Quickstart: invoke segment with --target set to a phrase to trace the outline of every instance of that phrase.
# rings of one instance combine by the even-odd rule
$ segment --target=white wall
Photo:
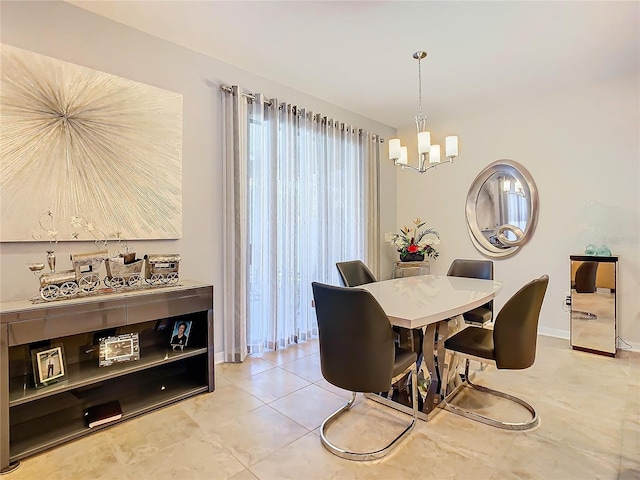
[[[445,135],[456,133],[460,139],[460,155],[452,165],[443,165],[422,175],[409,171],[398,172],[398,221],[407,223],[418,215],[442,234],[441,255],[432,265],[432,273],[444,274],[453,258],[484,258],[472,245],[466,229],[464,206],[468,189],[477,174],[488,164],[499,159],[511,159],[523,164],[531,173],[539,190],[540,209],[537,229],[530,242],[512,257],[495,260],[495,276],[505,284],[496,301],[497,309],[524,283],[545,273],[549,274],[550,281],[540,320],[540,332],[569,337],[569,314],[562,310],[563,298],[569,292],[570,278],[569,254],[582,254],[587,243],[606,241],[614,254],[620,255],[618,283],[618,336],[640,348],[640,109],[640,78],[636,75],[577,85],[572,89],[534,98],[521,98],[517,104],[496,104],[482,111],[468,112],[455,118],[430,119],[430,125],[441,144]],[[415,152],[415,127],[409,126],[398,132],[411,153]],[[464,104],[451,106],[457,112],[464,111]],[[588,220],[596,213],[598,218],[590,225]]]
[[[214,284],[215,351],[221,353],[223,325],[222,299],[225,289],[222,270],[223,187],[222,164],[220,84],[238,84],[251,91],[264,93],[269,98],[276,97],[357,126],[387,138],[395,134],[395,130],[284,86],[266,80],[247,72],[95,15],[66,3],[55,2],[1,2],[1,42],[45,55],[183,94],[184,101],[183,148],[183,239],[171,241],[133,241],[137,253],[178,253],[182,255],[180,277]],[[37,280],[24,264],[44,260],[46,243],[0,243],[0,301],[6,301],[29,297],[37,293]],[[382,167],[382,177],[390,179],[383,186],[381,193],[383,204],[381,223],[383,229],[394,228],[396,207],[395,168],[385,163]],[[65,242],[57,244],[58,267],[65,268],[69,253],[93,250],[93,244]]]
[[[496,302],[498,308],[517,288],[534,277],[548,272],[551,280],[541,319],[541,331],[568,336],[569,317],[561,308],[563,296],[569,289],[569,254],[583,252],[585,225],[583,211],[592,200],[608,207],[608,220],[629,217],[606,228],[611,249],[621,257],[619,280],[619,336],[640,345],[640,231],[639,110],[638,75],[598,83],[590,82],[551,96],[524,98],[517,104],[493,105],[479,112],[466,111],[464,104],[452,105],[452,111],[465,112],[453,118],[429,118],[435,140],[442,140],[447,133],[460,135],[460,156],[453,165],[445,165],[423,175],[396,169],[386,159],[386,142],[382,148],[381,183],[381,232],[392,231],[419,215],[442,234],[441,256],[433,264],[432,273],[445,273],[452,258],[483,258],[472,246],[465,228],[464,203],[468,187],[478,173],[490,162],[506,157],[526,165],[540,189],[541,207],[538,228],[530,243],[513,257],[496,261],[496,277],[506,283]],[[183,187],[184,231],[182,240],[134,242],[138,253],[181,253],[181,274],[185,278],[213,283],[216,288],[215,299],[216,351],[221,352],[223,316],[221,310],[223,293],[221,236],[223,221],[222,195],[221,112],[219,84],[239,84],[248,89],[299,104],[382,135],[385,139],[394,136],[394,130],[312,97],[61,2],[1,2],[1,42],[184,94],[183,162]],[[0,244],[0,300],[5,301],[34,295],[38,283],[24,264],[44,259],[45,244],[40,243]],[[381,254],[382,278],[389,278],[396,252],[383,242]],[[398,133],[411,150],[415,150],[412,112],[408,112],[407,127]],[[57,246],[60,260],[72,252],[92,249],[88,244],[62,243]]]

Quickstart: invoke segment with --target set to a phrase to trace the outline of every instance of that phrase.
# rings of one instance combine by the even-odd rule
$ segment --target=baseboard
[[[540,328],[537,333],[540,335],[563,339],[570,340],[570,332],[567,330],[554,329],[546,328]],[[640,352],[640,343],[627,341],[622,339],[619,336],[617,346],[618,350],[627,350],[636,352]]]
[[[540,335],[563,339],[570,340],[570,332],[567,330],[544,328],[541,328],[537,331]],[[629,350],[637,352],[640,352],[640,344],[638,343],[626,341],[622,341],[618,338],[618,348],[621,350]],[[223,352],[219,352],[214,354],[214,364],[224,363],[225,356]]]
[[[224,352],[219,352],[214,354],[214,364],[224,363],[225,360],[224,359],[225,357]]]
[[[627,341],[622,339],[619,336],[618,339],[617,346],[618,350],[627,350],[636,352],[640,352],[640,343]]]
[[[570,334],[569,330],[565,330],[546,328],[539,328],[538,334],[545,336],[553,337],[558,338],[569,340],[570,338]]]

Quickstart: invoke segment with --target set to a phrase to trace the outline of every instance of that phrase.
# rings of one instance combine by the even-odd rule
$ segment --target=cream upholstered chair
[[[417,418],[417,386],[416,353],[396,346],[390,322],[382,308],[370,292],[363,289],[334,286],[313,282],[312,286],[318,325],[321,369],[324,378],[333,385],[352,392],[351,400],[344,406],[329,416],[321,425],[320,436],[322,444],[333,454],[351,460],[371,460],[383,457],[392,451],[414,428]],[[385,446],[374,451],[364,452],[353,452],[335,445],[326,435],[330,424],[353,406],[357,392],[371,393],[390,392],[393,384],[410,374],[412,378],[411,382],[413,413],[411,422],[404,430]]]
[[[445,348],[456,353],[465,359],[465,369],[464,382],[452,392],[447,394],[445,384],[442,389],[445,410],[500,428],[512,430],[525,430],[533,428],[539,424],[538,415],[531,405],[515,396],[472,383],[469,378],[469,360],[474,360],[495,365],[499,369],[526,369],[535,362],[538,320],[549,279],[546,274],[539,278],[528,283],[512,296],[498,313],[492,330],[473,326],[468,326],[445,341]],[[530,421],[516,423],[500,421],[460,407],[451,403],[454,397],[466,386],[478,391],[502,397],[517,403],[527,409],[531,415]],[[448,366],[445,365],[444,378],[449,378]]]

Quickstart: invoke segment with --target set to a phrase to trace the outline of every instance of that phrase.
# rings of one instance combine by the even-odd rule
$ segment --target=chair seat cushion
[[[489,329],[485,329],[477,327],[469,326],[454,335],[445,341],[445,348],[454,351],[473,356],[490,360],[495,360],[493,337],[493,331]]]
[[[490,322],[492,319],[492,312],[488,308],[482,307],[478,307],[474,309],[464,313],[463,315],[465,322],[469,323],[480,324],[484,324]]]
[[[417,362],[417,354],[414,352],[400,347],[396,347],[395,354],[395,359],[393,371],[393,377],[400,374],[408,368],[413,363]]]

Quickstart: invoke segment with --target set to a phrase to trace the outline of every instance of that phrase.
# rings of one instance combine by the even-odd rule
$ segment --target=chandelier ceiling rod
[[[421,60],[427,56],[427,52],[419,51],[413,54],[413,58],[418,60],[418,78],[419,108],[419,112],[418,116],[422,118],[422,85],[421,64]]]
[[[422,85],[421,60],[427,57],[427,53],[423,51],[418,51],[413,54],[413,58],[418,60],[418,96],[419,102],[418,114],[415,118],[417,131],[418,149],[419,160],[418,161],[418,168],[408,163],[407,147],[401,145],[400,139],[389,139],[389,158],[393,161],[395,166],[401,166],[402,169],[409,168],[418,172],[423,173],[432,168],[442,163],[451,163],[458,154],[458,136],[447,136],[445,139],[445,151],[447,159],[442,161],[440,159],[440,145],[431,145],[430,133],[427,129],[427,119],[422,110]]]

